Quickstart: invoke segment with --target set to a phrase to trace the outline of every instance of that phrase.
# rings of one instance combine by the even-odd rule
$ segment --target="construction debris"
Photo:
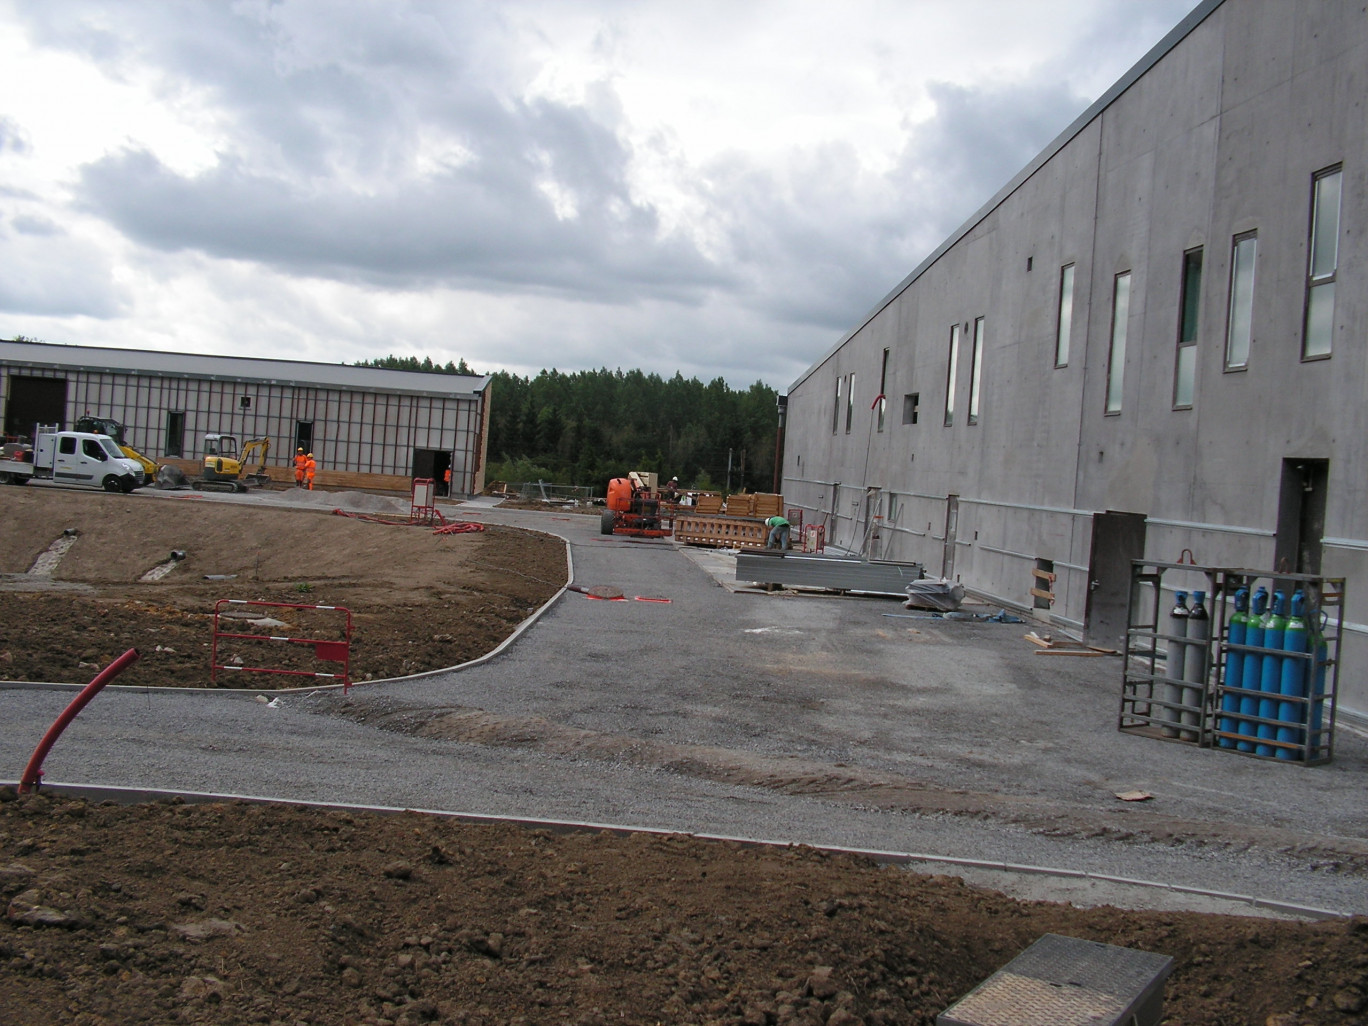
[[[1041,655],[1078,656],[1092,657],[1121,654],[1117,649],[1088,645],[1082,642],[1064,638],[1056,638],[1048,634],[1042,636],[1031,630],[1022,637],[1037,647],[1036,654]]]

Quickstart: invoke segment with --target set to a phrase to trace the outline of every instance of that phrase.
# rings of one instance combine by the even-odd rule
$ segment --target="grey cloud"
[[[18,234],[37,236],[58,236],[66,233],[61,226],[47,218],[30,215],[17,215],[11,219],[11,225]]]
[[[24,154],[31,148],[26,135],[12,119],[0,116],[0,153]]]
[[[41,230],[41,226],[51,222],[28,216],[19,216],[0,226],[0,265],[6,269],[0,276],[0,312],[34,316],[82,316],[100,319],[111,318],[124,312],[122,297],[113,279],[106,259],[100,251],[62,232]]]
[[[387,287],[424,285],[581,293],[593,299],[630,303],[652,295],[699,303],[705,289],[730,287],[730,279],[682,236],[662,236],[655,210],[633,197],[625,179],[631,155],[605,117],[621,116],[609,87],[594,90],[592,111],[572,105],[511,100],[496,78],[512,55],[499,52],[497,14],[480,5],[322,6],[133,5],[116,38],[82,25],[101,23],[102,3],[71,4],[58,19],[43,5],[28,8],[45,42],[95,55],[111,70],[130,60],[152,61],[174,80],[209,90],[234,134],[215,168],[193,177],[178,175],[147,153],[136,150],[109,156],[83,169],[77,193],[84,208],[149,247],[262,262],[284,272],[360,281]],[[414,151],[425,136],[458,143],[471,158],[423,179],[414,176]],[[562,217],[540,186],[547,181],[570,203],[574,216]],[[468,51],[477,33],[499,55],[476,60]]]

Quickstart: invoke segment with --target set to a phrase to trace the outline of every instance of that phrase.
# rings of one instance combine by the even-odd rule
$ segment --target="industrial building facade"
[[[483,489],[490,393],[487,377],[401,371],[300,362],[55,345],[25,341],[0,341],[0,416],[6,436],[31,436],[37,423],[70,427],[86,413],[124,423],[127,441],[152,460],[197,460],[203,456],[203,436],[212,433],[232,434],[240,440],[271,438],[270,463],[286,468],[298,447],[314,453],[322,469],[371,477],[380,488],[417,476],[442,481],[450,468],[452,494],[477,494]]]
[[[917,561],[991,599],[1030,609],[1093,637],[1110,640],[1123,630],[1131,559],[1296,571],[1348,578],[1340,686],[1343,711],[1368,714],[1368,127],[1368,9],[1340,0],[1207,0],[795,382],[787,394],[782,486],[789,505],[826,524],[829,543],[876,558]]]

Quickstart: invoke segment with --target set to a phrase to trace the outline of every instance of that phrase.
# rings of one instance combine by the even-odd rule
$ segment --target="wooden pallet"
[[[676,516],[674,523],[674,539],[684,544],[719,548],[764,549],[769,532],[763,522],[753,519],[724,516],[708,516],[688,514]]]
[[[1037,647],[1035,654],[1042,655],[1048,654],[1053,655],[1090,657],[1119,654],[1118,650],[1097,646],[1093,646],[1067,638],[1055,638],[1051,635],[1039,635],[1033,630],[1022,637]]]

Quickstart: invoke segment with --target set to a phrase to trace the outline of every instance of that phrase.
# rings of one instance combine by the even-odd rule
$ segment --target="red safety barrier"
[[[350,685],[349,667],[352,620],[350,609],[338,606],[297,604],[235,599],[221,599],[214,607],[213,634],[211,649],[211,681],[217,682],[218,670],[248,673],[257,673],[302,676],[335,680],[340,679],[346,693]],[[222,610],[228,606],[243,606],[337,612],[345,617],[344,635],[343,639],[332,639],[241,633],[221,630]],[[220,638],[259,642],[309,646],[313,648],[315,658],[321,661],[342,664],[342,673],[337,673],[256,666],[232,665],[220,663],[218,655]]]
[[[139,653],[136,648],[127,651],[110,663],[85,687],[78,694],[48,730],[34,751],[24,771],[17,790],[20,795],[26,794],[31,789],[36,790],[40,785],[42,774],[42,764],[46,756],[66,727],[106,684],[139,658]]]
[[[428,478],[414,478],[412,482],[411,509],[409,523],[414,524],[429,525],[434,523],[445,524],[445,519],[435,505],[436,491],[435,480]]]

